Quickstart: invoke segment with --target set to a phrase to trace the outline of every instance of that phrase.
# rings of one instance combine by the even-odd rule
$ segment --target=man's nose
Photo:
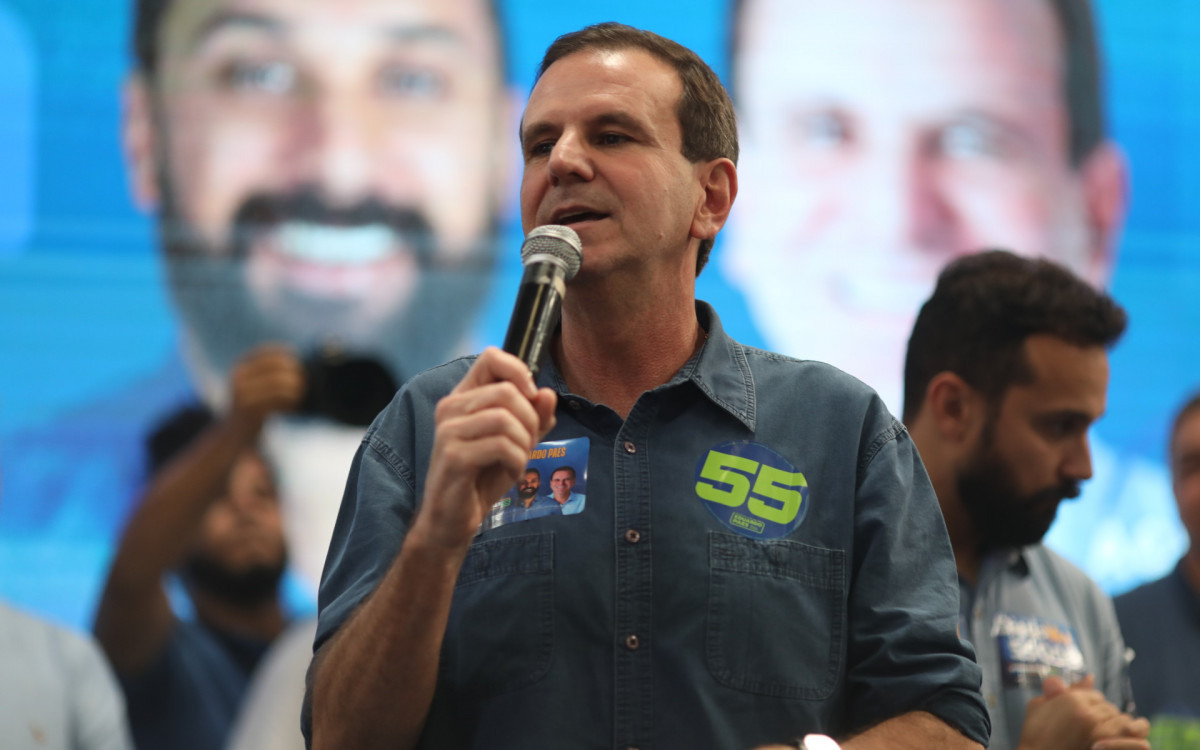
[[[580,133],[568,130],[559,137],[552,148],[548,162],[548,168],[551,181],[554,184],[572,180],[589,181],[594,175],[594,170],[589,149],[584,136]]]
[[[1062,471],[1064,478],[1080,481],[1090,479],[1093,474],[1093,470],[1090,452],[1090,446],[1088,437],[1085,433],[1077,440],[1071,443],[1063,460]]]
[[[845,212],[865,236],[863,241],[882,250],[912,248],[927,252],[949,254],[956,251],[960,233],[953,206],[946,196],[940,181],[936,159],[924,152],[919,144],[902,144],[891,141],[866,149],[846,199],[852,202]]]
[[[302,181],[317,184],[333,203],[349,203],[369,195],[373,191],[374,165],[379,158],[378,134],[367,104],[350,95],[333,93],[316,94],[306,108],[295,155],[304,166]]]

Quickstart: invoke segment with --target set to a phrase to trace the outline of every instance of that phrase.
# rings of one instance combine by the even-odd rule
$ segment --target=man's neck
[[[286,621],[277,596],[269,598],[258,604],[250,606],[230,603],[192,588],[189,593],[199,618],[215,629],[240,636],[254,638],[266,642],[274,640],[284,629]]]
[[[569,389],[595,403],[606,404],[625,419],[641,394],[670,380],[698,349],[706,336],[696,317],[693,292],[666,295],[630,293],[623,295],[593,294],[581,289],[582,294],[569,293],[564,303],[561,333],[554,349],[556,363]]]

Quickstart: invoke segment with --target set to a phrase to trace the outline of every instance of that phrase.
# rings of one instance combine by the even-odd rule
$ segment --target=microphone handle
[[[516,356],[524,362],[536,377],[551,337],[558,326],[562,299],[565,293],[565,285],[562,268],[552,263],[540,262],[525,267],[502,350]]]

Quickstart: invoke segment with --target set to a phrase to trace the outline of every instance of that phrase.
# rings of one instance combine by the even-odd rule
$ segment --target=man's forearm
[[[312,687],[313,750],[341,748],[410,748],[416,745],[434,695],[440,652],[456,580],[465,552],[430,547],[411,535],[376,591],[354,614],[337,635],[321,649]]]
[[[983,746],[971,740],[933,714],[919,711],[903,714],[883,722],[862,733],[841,742],[843,750],[927,750],[934,748],[949,750],[982,750]]]

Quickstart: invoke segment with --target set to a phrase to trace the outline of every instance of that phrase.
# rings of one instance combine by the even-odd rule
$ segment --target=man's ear
[[[1088,226],[1089,260],[1086,279],[1097,288],[1105,288],[1110,280],[1114,265],[1118,235],[1123,224],[1129,201],[1129,186],[1128,165],[1124,154],[1114,142],[1106,141],[1095,148],[1079,167]]]
[[[960,445],[974,442],[975,435],[981,431],[986,418],[986,404],[981,395],[956,373],[945,370],[933,377],[927,387],[923,410],[928,412],[930,423],[942,440],[950,444]]]
[[[158,182],[158,138],[151,85],[141,73],[135,73],[127,79],[123,87],[123,100],[122,141],[131,193],[135,204],[143,210],[149,212],[157,209],[161,200]]]
[[[715,237],[727,220],[738,190],[736,167],[729,158],[719,158],[697,165],[698,178],[704,192],[693,219],[691,231],[691,237],[702,239],[711,239]]]

